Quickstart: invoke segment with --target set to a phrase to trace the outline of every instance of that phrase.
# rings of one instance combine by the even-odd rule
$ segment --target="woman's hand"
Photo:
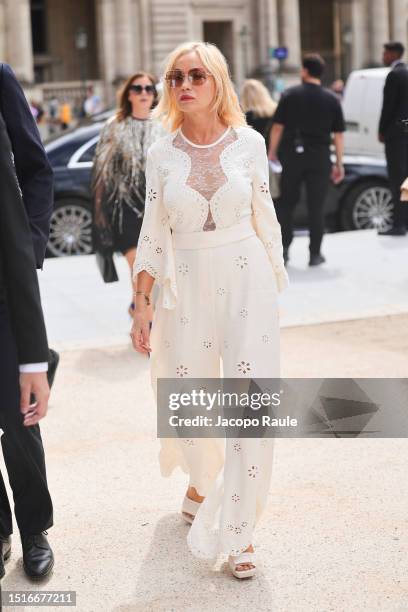
[[[136,308],[134,312],[132,328],[130,334],[133,346],[135,350],[141,353],[148,354],[151,352],[150,341],[150,328],[149,324],[152,318],[152,311],[150,307]]]

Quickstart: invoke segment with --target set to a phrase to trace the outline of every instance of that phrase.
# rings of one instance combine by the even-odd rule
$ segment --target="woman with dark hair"
[[[135,259],[136,249],[144,213],[145,191],[145,170],[147,151],[151,144],[166,133],[160,123],[150,118],[151,109],[157,104],[156,80],[153,75],[142,71],[133,75],[127,80],[119,94],[119,107],[116,115],[107,122],[102,131],[96,150],[94,164],[94,235],[102,231],[108,231],[111,237],[114,251],[119,251],[125,256],[131,271]],[[133,299],[129,308],[130,315],[134,308]]]

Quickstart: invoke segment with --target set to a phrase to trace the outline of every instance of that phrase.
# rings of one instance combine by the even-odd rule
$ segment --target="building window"
[[[31,0],[31,19],[32,43],[34,55],[47,53],[46,16],[46,0]]]

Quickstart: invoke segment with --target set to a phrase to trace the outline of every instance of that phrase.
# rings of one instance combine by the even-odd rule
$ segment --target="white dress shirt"
[[[37,363],[23,364],[19,366],[20,373],[33,373],[44,372],[48,371],[48,363],[46,362],[41,362]]]

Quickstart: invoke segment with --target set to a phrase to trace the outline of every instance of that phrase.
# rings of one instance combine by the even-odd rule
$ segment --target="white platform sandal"
[[[236,556],[229,555],[228,559],[228,563],[231,570],[234,576],[239,579],[252,577],[256,573],[255,558],[255,552],[243,552]],[[237,570],[237,566],[246,563],[250,563],[255,566],[249,569],[245,569]]]
[[[186,496],[185,496],[183,500],[181,511],[182,516],[187,523],[192,524],[192,523],[197,512],[199,507],[200,507],[201,503],[193,500]]]

